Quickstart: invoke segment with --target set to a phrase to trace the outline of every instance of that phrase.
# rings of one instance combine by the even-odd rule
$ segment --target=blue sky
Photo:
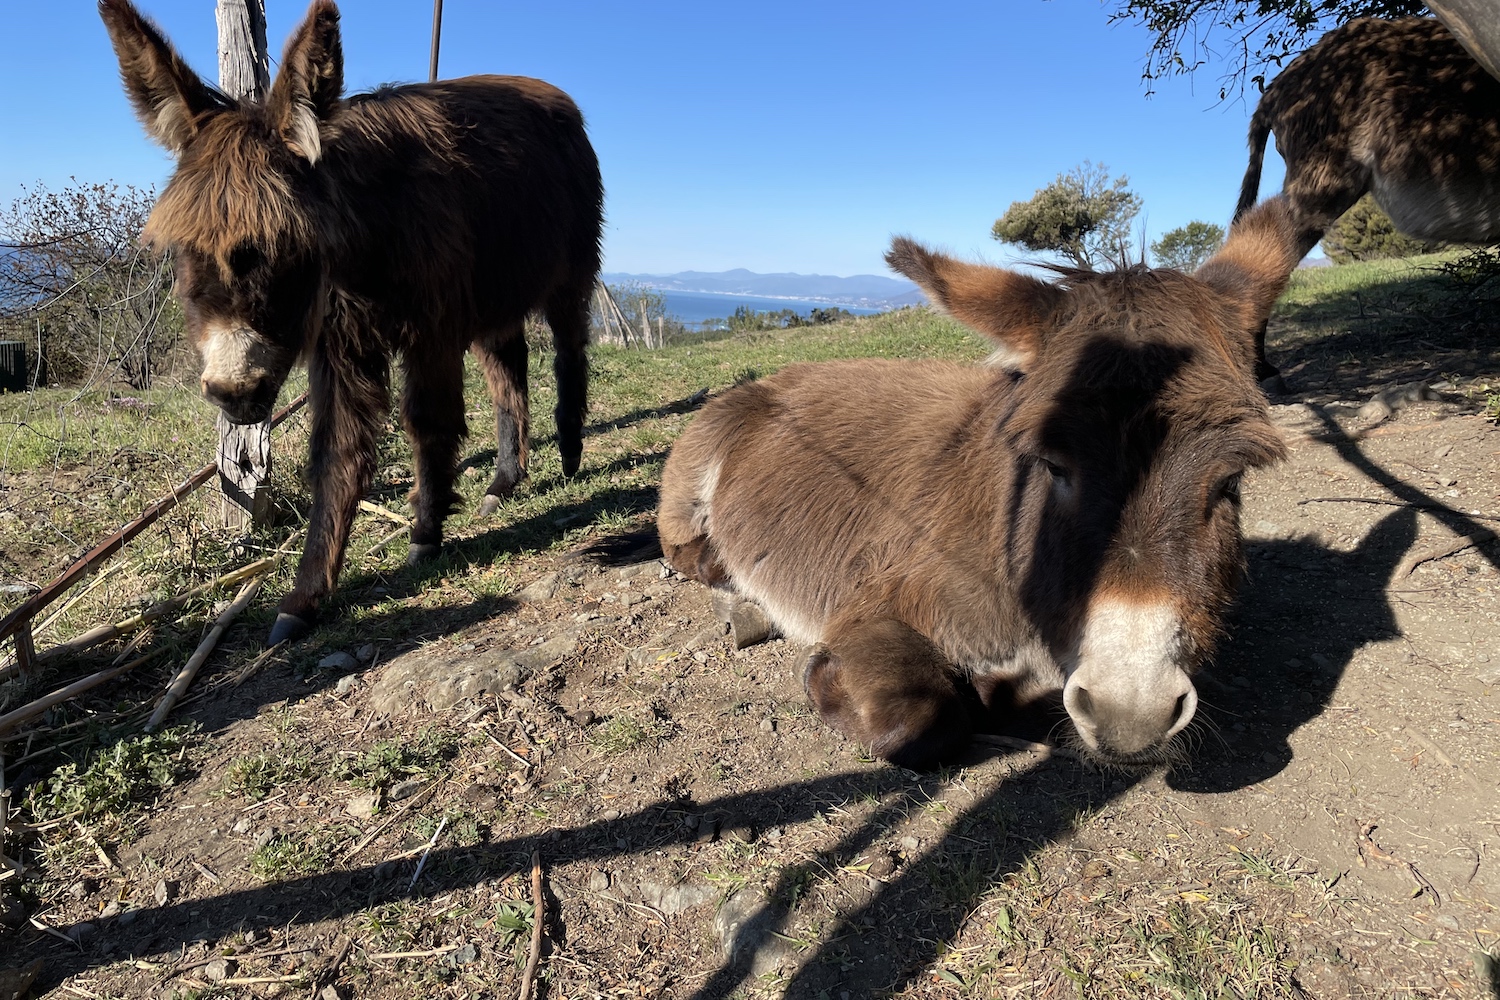
[[[1143,199],[1151,238],[1195,218],[1226,224],[1245,168],[1245,133],[1252,102],[1217,103],[1217,71],[1162,82],[1148,99],[1139,76],[1149,37],[1133,25],[1107,25],[1108,6],[1092,0],[995,0],[918,5],[892,2],[614,3],[445,0],[441,75],[500,72],[541,77],[567,90],[585,111],[607,188],[606,270],[651,273],[734,268],[828,274],[886,273],[880,256],[892,233],[906,233],[961,254],[1003,263],[1016,255],[987,234],[1005,208],[1087,158],[1126,175]],[[89,0],[7,3],[0,53],[0,205],[20,195],[22,184],[107,180],[161,186],[172,161],[146,139],[125,102],[105,32]],[[347,88],[427,78],[431,0],[349,0],[342,5]],[[144,0],[140,7],[162,26],[192,65],[211,79],[216,72],[213,0]],[[267,0],[273,62],[306,6],[291,0]],[[1281,166],[1271,153],[1261,192],[1279,189]]]

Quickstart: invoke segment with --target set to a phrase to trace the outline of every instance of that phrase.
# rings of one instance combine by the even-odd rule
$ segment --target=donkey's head
[[[235,423],[265,420],[290,369],[317,333],[323,304],[316,166],[340,108],[342,61],[337,8],[328,0],[315,0],[303,24],[290,36],[277,77],[264,101],[231,99],[196,76],[157,29],[126,0],[100,0],[100,11],[120,63],[124,87],[148,134],[177,157],[177,169],[156,204],[143,234],[147,243],[174,253],[178,295],[184,306],[188,332],[202,355],[201,392]]]
[[[1265,318],[1298,259],[1285,207],[1277,200],[1263,205],[1236,224],[1224,248],[1193,276],[1138,267],[1109,273],[1067,272],[1057,283],[935,255],[907,240],[896,240],[887,260],[951,315],[1001,344],[996,361],[1013,372],[1014,390],[997,400],[990,414],[998,476],[1005,480],[1008,503],[998,513],[1003,562],[1026,618],[1066,673],[1064,703],[1085,748],[1108,760],[1124,763],[1160,759],[1171,740],[1192,719],[1198,698],[1190,677],[1210,653],[1243,566],[1239,487],[1244,471],[1281,459],[1285,450],[1252,374],[1252,332]]]

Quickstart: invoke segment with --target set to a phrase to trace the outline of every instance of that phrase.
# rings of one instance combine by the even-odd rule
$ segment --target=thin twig
[[[1418,565],[1450,556],[1495,539],[1497,534],[1489,529],[1482,529],[1446,543],[1406,556],[1397,567],[1390,578],[1394,581],[1403,579],[1411,574]]]
[[[380,505],[368,500],[360,500],[359,509],[384,517],[397,524],[409,528],[411,523],[409,519]]]
[[[290,640],[285,639],[263,651],[238,672],[233,679],[232,684],[237,687],[258,673],[263,666],[286,645]]]
[[[434,832],[422,854],[408,887],[408,892],[413,890],[421,875],[431,851],[435,846],[447,824],[448,818],[444,815],[438,827]]]
[[[532,889],[534,906],[533,915],[533,926],[527,962],[523,972],[519,1000],[529,1000],[540,959],[545,918],[545,899],[542,887],[542,871],[539,850],[534,850],[532,854]]]
[[[385,953],[365,954],[366,958],[372,960],[389,960],[415,958],[438,957],[459,949],[460,945],[450,945],[422,951],[393,952]]]
[[[367,557],[375,555],[384,550],[386,546],[411,530],[410,525],[405,525],[395,530],[375,543],[365,554]]]
[[[1312,497],[1296,501],[1299,506],[1311,503],[1358,503],[1400,507],[1421,510],[1448,511],[1467,518],[1500,522],[1500,516],[1469,513],[1465,514],[1447,505],[1435,502],[1419,502],[1397,501],[1374,498],[1350,497]]]
[[[139,666],[166,651],[167,647],[162,647],[125,664],[92,674],[18,708],[0,717],[0,735],[20,724],[43,713],[50,708],[119,676]]]
[[[252,601],[264,583],[263,576],[245,584],[233,603],[217,617],[211,630],[173,680],[144,728],[148,732],[154,731],[171,711],[188,687],[231,623]]]
[[[410,802],[387,819],[346,853],[341,860],[347,862],[357,855],[392,824],[431,797],[438,787],[442,785],[445,779],[440,779],[412,798]]]

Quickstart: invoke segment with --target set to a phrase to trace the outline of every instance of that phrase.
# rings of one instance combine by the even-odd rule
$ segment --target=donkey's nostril
[[[1198,700],[1195,688],[1188,681],[1188,688],[1176,701],[1171,723],[1166,734],[1169,738],[1184,729],[1195,715]]]
[[[1086,718],[1092,719],[1095,711],[1092,697],[1087,689],[1080,686],[1074,689],[1071,708]]]

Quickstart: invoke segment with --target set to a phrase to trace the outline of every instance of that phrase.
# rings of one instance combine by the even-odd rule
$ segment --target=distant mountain
[[[846,277],[789,273],[759,274],[742,268],[723,272],[686,271],[668,275],[605,273],[600,276],[607,283],[635,282],[665,292],[673,291],[805,300],[871,308],[889,308],[926,302],[920,290],[911,282],[874,275],[857,275]]]

